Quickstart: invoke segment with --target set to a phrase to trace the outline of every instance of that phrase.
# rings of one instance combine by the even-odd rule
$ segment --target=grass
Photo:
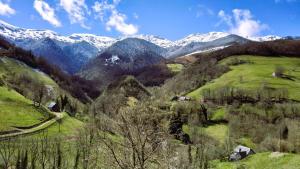
[[[256,149],[256,144],[250,139],[252,138],[244,137],[239,139],[238,139],[237,143],[240,143],[238,144],[243,145],[250,148],[255,149]]]
[[[211,119],[209,120],[217,121],[226,119],[225,118],[226,112],[226,108],[224,107],[220,108],[218,108],[212,115]]]
[[[9,90],[8,88],[4,87],[0,87],[0,131],[4,131],[11,130],[14,128],[11,126],[16,126],[21,127],[30,126],[39,123],[47,118],[49,114],[47,113],[50,113],[41,108],[37,108],[32,105],[32,102],[13,90]]]
[[[47,134],[47,135],[51,137],[51,136],[55,136],[59,135],[64,136],[72,136],[76,134],[83,126],[84,128],[84,123],[72,117],[71,117],[66,113],[64,113],[64,118],[58,123],[57,121],[56,123],[45,130],[44,130]]]
[[[182,71],[183,67],[183,65],[181,64],[167,64],[167,66],[172,72],[177,73],[181,71]]]
[[[210,136],[214,138],[220,142],[223,143],[226,138],[228,130],[228,126],[223,124],[215,124],[217,125],[212,125],[205,128],[204,129],[205,132]]]
[[[213,138],[221,143],[224,143],[225,140],[227,135],[228,130],[228,126],[224,124],[214,124],[216,125],[211,125],[207,127],[196,127],[196,128],[199,132],[203,132],[209,136]],[[188,134],[191,135],[190,127],[188,125],[184,125],[183,127],[183,131]]]
[[[271,87],[276,88],[285,88],[288,90],[290,99],[300,100],[300,58],[282,57],[273,57],[251,56],[244,55],[242,56],[236,56],[227,58],[223,60],[220,64],[225,64],[229,62],[232,58],[237,57],[242,60],[246,60],[252,62],[234,66],[230,66],[231,70],[220,77],[195,90],[187,95],[196,99],[201,99],[201,94],[204,89],[214,89],[219,88],[224,86],[228,86],[245,89],[252,89],[254,90],[261,87],[263,84],[267,84]],[[273,77],[272,74],[277,66],[281,66],[286,70],[285,74],[293,77],[293,80],[278,78]]]
[[[218,160],[212,162],[213,167],[211,168],[222,169],[236,169],[240,168],[253,169],[299,169],[300,163],[300,155],[298,154],[285,154],[281,156],[276,157],[272,156],[270,152],[265,152],[267,153],[259,153],[248,157],[240,161],[236,162],[221,162]]]
[[[13,126],[22,127],[30,126],[39,123],[47,118],[49,114],[48,110],[37,108],[32,105],[32,101],[26,98],[14,90],[8,90],[8,88],[4,86],[0,87],[0,131],[14,130]],[[13,76],[21,74],[25,74],[30,76],[34,79],[38,81],[42,82],[46,85],[51,85],[54,89],[55,93],[63,93],[67,94],[66,92],[59,88],[55,81],[54,81],[47,75],[37,70],[35,70],[21,62],[7,57],[0,57],[0,79],[6,76]],[[82,109],[83,105],[79,104],[79,109]],[[74,98],[70,96],[71,99],[75,99]]]
[[[10,58],[4,57],[0,57],[0,77],[4,75],[10,74],[12,73],[17,74],[21,74],[21,73],[29,75],[34,79],[38,80],[44,83],[45,84],[50,85],[54,87],[58,87],[56,83],[47,75],[37,70],[35,70],[31,68],[23,63]]]

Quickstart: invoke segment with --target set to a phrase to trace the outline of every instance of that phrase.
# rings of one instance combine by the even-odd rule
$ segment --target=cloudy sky
[[[240,35],[245,37],[250,36],[259,36],[272,34],[281,36],[294,35],[300,35],[300,0],[0,0],[0,19],[17,26],[26,28],[41,29],[50,29],[64,35],[69,35],[73,33],[90,33],[99,35],[117,37],[126,35],[141,34],[151,34],[161,36],[173,40],[178,39],[193,33],[204,33],[212,31],[224,31]]]

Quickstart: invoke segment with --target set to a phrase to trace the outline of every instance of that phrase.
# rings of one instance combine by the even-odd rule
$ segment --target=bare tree
[[[33,95],[33,99],[34,105],[38,104],[37,105],[39,108],[41,104],[46,93],[46,88],[44,84],[43,83],[35,82],[37,83],[33,83],[32,88],[33,86],[33,91],[35,91]]]
[[[165,134],[161,128],[159,122],[155,117],[155,109],[146,106],[142,104],[138,106],[133,108],[123,109],[118,115],[116,127],[118,136],[113,136],[106,131],[100,132],[100,139],[107,149],[111,158],[114,160],[114,164],[117,168],[126,169],[144,169],[149,168],[150,165],[160,165],[158,155],[162,148],[162,144],[165,139]]]

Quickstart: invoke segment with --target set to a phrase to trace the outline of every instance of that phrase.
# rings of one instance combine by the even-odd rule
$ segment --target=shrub
[[[275,70],[274,72],[276,76],[280,77],[284,75],[285,69],[285,68],[281,66],[277,66],[276,65]]]

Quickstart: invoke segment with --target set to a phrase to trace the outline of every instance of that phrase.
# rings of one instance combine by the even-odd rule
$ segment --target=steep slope
[[[0,122],[0,133],[6,131],[10,131],[15,130],[14,126],[20,127],[24,127],[31,126],[35,124],[37,124],[48,118],[49,118],[49,112],[41,108],[37,108],[32,105],[32,101],[28,99],[27,99],[23,96],[15,91],[6,87],[0,86],[0,117],[1,115]]]
[[[38,82],[44,83],[47,87],[49,91],[49,98],[47,95],[47,99],[44,100],[44,103],[54,98],[55,92],[57,95],[60,89],[57,84],[49,77],[45,74],[29,67],[23,63],[9,58],[0,56],[0,81],[2,82],[0,85],[0,123],[0,133],[4,131],[10,131],[17,130],[13,127],[26,127],[38,124],[47,119],[51,117],[51,115],[45,108],[41,107],[35,107],[30,99],[25,97],[15,90],[13,89],[18,87],[11,84],[9,84],[10,80],[16,80],[23,74],[28,76]],[[37,89],[30,89],[23,93],[28,96],[32,94]],[[26,84],[21,84],[17,86],[22,88],[24,92]]]
[[[30,52],[18,47],[14,46],[4,39],[0,38],[0,45],[3,49],[0,49],[0,57],[4,58],[8,57],[14,60],[22,65],[29,67],[28,69],[32,69],[40,73],[52,78],[55,83],[62,89],[66,91],[71,95],[76,98],[85,103],[91,101],[91,99],[95,98],[99,96],[100,92],[96,87],[94,82],[83,79],[77,76],[72,75],[72,76],[66,73],[56,66],[48,63],[46,60],[40,57],[37,57]],[[14,75],[10,76],[12,81],[19,80],[16,78],[23,75],[27,77],[25,79],[32,78],[27,76],[32,74],[28,71],[19,71],[15,73],[15,77]],[[3,66],[7,73],[11,74],[15,72],[11,70],[12,66]],[[33,82],[36,80],[36,77],[31,77],[35,80],[31,80],[28,82]],[[19,66],[15,66],[17,70],[21,70]],[[30,87],[30,83],[23,83],[29,85]],[[22,86],[20,89],[23,90]]]
[[[27,50],[31,50],[35,54],[43,57],[47,59],[50,63],[58,65],[62,69],[71,73],[77,72],[83,64],[85,64],[89,58],[96,56],[100,50],[107,46],[98,44],[102,42],[98,42],[94,47],[93,39],[89,38],[85,38],[81,37],[76,39],[73,35],[72,38],[68,37],[61,36],[54,32],[49,30],[43,30],[25,29],[13,26],[5,22],[0,20],[0,34],[12,43],[16,44],[18,46]],[[84,41],[92,39],[90,42]]]
[[[67,71],[71,73],[73,73],[77,71],[78,67],[80,67],[82,63],[80,63],[80,62],[70,58],[71,55],[66,54],[63,50],[56,42],[49,38],[43,38],[45,39],[40,39],[36,41],[32,42],[30,47],[26,47],[25,49],[33,51],[34,55],[41,56],[43,56],[49,62],[58,66],[62,69]]]
[[[83,69],[80,73],[80,76],[84,77],[88,79],[96,79],[100,81],[105,85],[106,85],[123,75],[127,75],[134,74],[140,70],[146,67],[155,65],[165,60],[160,54],[164,51],[164,49],[156,45],[144,40],[135,38],[128,38],[117,42],[110,47],[101,52],[100,55],[90,61]]]

